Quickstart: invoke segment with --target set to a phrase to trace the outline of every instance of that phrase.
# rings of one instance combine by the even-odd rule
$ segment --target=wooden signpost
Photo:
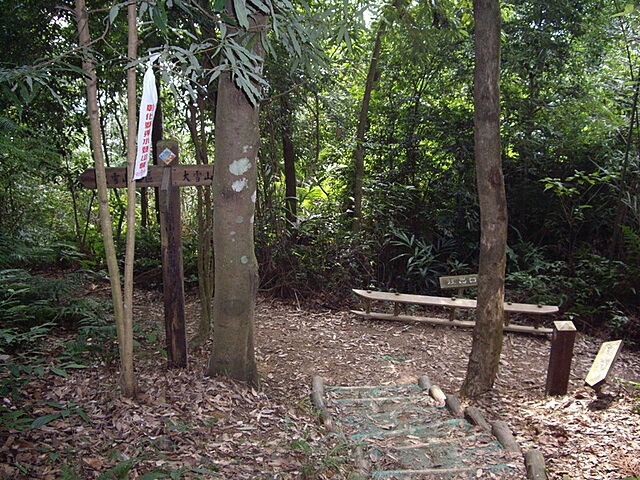
[[[146,177],[136,182],[136,187],[159,187],[159,219],[160,217],[165,325],[168,360],[169,367],[187,367],[187,345],[185,323],[184,279],[182,257],[182,251],[180,199],[179,187],[190,186],[202,186],[211,185],[213,180],[213,165],[180,165],[178,145],[176,141],[170,140],[157,141],[158,165],[150,166]],[[130,177],[126,167],[106,168],[107,188],[125,188]],[[80,183],[87,188],[96,189],[95,169],[87,169],[80,177]]]

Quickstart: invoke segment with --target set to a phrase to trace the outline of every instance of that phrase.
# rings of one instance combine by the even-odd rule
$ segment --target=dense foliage
[[[401,291],[438,293],[436,277],[448,273],[468,273],[477,270],[479,226],[473,145],[473,27],[469,1],[393,2],[388,5],[330,1],[309,3],[294,16],[278,13],[269,39],[262,116],[262,145],[255,229],[263,292],[278,296],[314,299],[334,305],[349,298],[350,288],[367,286]],[[637,108],[639,90],[637,12],[631,9],[621,16],[615,6],[587,0],[514,0],[503,2],[502,115],[502,148],[510,224],[507,293],[511,299],[562,304],[562,313],[580,325],[639,342],[640,216],[638,185],[640,135]],[[3,15],[0,26],[0,120],[0,268],[10,273],[39,266],[19,261],[21,246],[72,246],[89,257],[58,265],[101,269],[103,253],[93,192],[79,187],[76,177],[90,164],[76,35],[68,2],[35,1]],[[214,17],[224,2],[168,1],[141,3],[141,52],[161,52],[164,130],[181,141],[183,162],[202,161],[202,144],[212,158],[213,144],[192,142],[213,130],[215,87],[221,50],[230,48],[241,64],[243,52],[221,41]],[[121,165],[125,157],[124,99],[125,25],[115,1],[90,2],[93,31],[105,33],[94,46],[99,60],[103,139],[110,165]],[[198,223],[195,192],[184,191],[185,262],[195,276]],[[153,213],[147,212],[149,221],[138,241],[138,272],[152,271],[158,264],[159,241]],[[366,120],[365,142],[357,142],[356,131],[375,39],[381,42]],[[355,182],[354,151],[363,148],[362,217],[359,229],[352,228]],[[111,203],[118,241],[124,238],[124,193],[112,190]],[[195,112],[199,137],[189,130]],[[53,313],[38,320],[53,321]],[[293,182],[296,194],[286,193]]]

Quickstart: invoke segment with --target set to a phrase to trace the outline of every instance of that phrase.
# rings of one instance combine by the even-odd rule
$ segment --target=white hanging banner
[[[158,101],[155,77],[153,72],[152,65],[157,56],[154,56],[151,60],[150,64],[145,73],[143,81],[143,89],[138,122],[137,143],[137,152],[133,180],[141,179],[147,175],[148,167],[152,152],[151,145],[153,121],[155,114]]]

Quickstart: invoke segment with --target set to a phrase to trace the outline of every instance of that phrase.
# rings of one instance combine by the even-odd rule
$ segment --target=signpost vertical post
[[[159,193],[159,213],[161,233],[162,266],[166,338],[169,367],[187,367],[187,345],[185,325],[184,275],[183,271],[180,200],[179,186],[174,185],[172,168],[179,164],[178,142],[171,140],[162,140],[157,143],[158,164],[163,166],[162,181]]]

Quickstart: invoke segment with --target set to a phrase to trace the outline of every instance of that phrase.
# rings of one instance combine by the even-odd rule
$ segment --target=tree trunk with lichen
[[[216,111],[214,181],[213,185],[214,227],[215,289],[213,304],[213,344],[207,371],[208,376],[220,374],[257,386],[259,382],[254,346],[255,307],[258,283],[258,266],[255,254],[253,230],[257,183],[257,157],[260,139],[259,128],[259,110],[233,81],[229,72],[220,75]],[[255,30],[244,39],[258,55],[264,54],[258,37],[265,17],[253,17],[252,22]]]
[[[506,197],[501,163],[499,115],[500,30],[501,22],[499,0],[474,0],[474,14],[476,25],[476,62],[474,78],[474,112],[476,168],[481,220],[479,275],[476,320],[470,357],[466,376],[461,392],[463,396],[476,397],[492,389],[497,376],[503,339],[504,297],[504,283],[506,260],[507,220]]]

